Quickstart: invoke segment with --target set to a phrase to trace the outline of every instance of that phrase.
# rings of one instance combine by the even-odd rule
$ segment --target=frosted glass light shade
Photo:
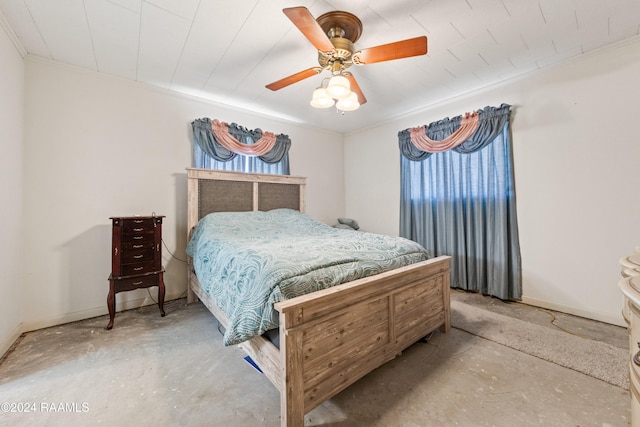
[[[356,93],[352,92],[347,98],[338,100],[336,105],[337,109],[344,111],[353,111],[359,108],[360,104],[359,105],[358,99]]]
[[[329,81],[328,85],[326,89],[327,93],[333,98],[339,99],[343,99],[349,96],[351,92],[349,80],[345,77],[341,75],[334,75]]]
[[[328,108],[334,105],[334,101],[327,93],[326,89],[322,88],[318,88],[313,92],[312,99],[310,102],[310,105],[316,108]]]

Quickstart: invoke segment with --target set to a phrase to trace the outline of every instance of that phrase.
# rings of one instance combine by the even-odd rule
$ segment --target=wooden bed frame
[[[305,414],[383,364],[397,356],[405,349],[439,327],[444,333],[450,330],[450,301],[449,297],[450,257],[442,256],[274,304],[279,314],[280,348],[263,337],[256,337],[240,345],[281,393],[281,426],[292,427],[303,426]],[[188,168],[188,229],[190,234],[200,218],[211,212],[230,211],[268,210],[285,207],[304,212],[306,179],[301,177],[239,173]],[[201,288],[189,258],[188,303],[199,298],[225,328],[228,324],[227,317]]]

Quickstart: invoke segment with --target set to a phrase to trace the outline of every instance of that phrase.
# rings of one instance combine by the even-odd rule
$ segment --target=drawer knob
[[[633,357],[633,362],[634,362],[636,366],[640,366],[640,351],[638,351]]]

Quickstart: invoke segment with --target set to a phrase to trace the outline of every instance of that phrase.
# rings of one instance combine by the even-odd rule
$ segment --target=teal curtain
[[[435,255],[452,255],[451,286],[494,296],[505,300],[521,298],[521,263],[517,223],[515,190],[510,129],[510,106],[504,104],[499,107],[487,107],[479,112],[479,127],[471,137],[454,149],[439,153],[422,152],[412,145],[408,130],[399,132],[399,143],[401,154],[401,185],[400,234],[418,242]],[[456,130],[460,122],[461,116],[432,123],[424,128],[428,138],[436,140],[444,139]]]
[[[192,166],[198,168],[258,173],[263,173],[289,175],[290,171],[288,152],[291,144],[290,138],[286,135],[280,134],[276,136],[276,143],[273,149],[264,155],[256,157],[239,154],[228,150],[218,143],[212,130],[210,118],[203,118],[192,121],[193,139],[193,159]],[[263,136],[261,129],[249,130],[234,123],[229,125],[229,133],[239,141],[248,144],[252,144]]]

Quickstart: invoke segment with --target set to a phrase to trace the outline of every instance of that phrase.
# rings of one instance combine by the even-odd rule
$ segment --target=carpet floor
[[[453,300],[451,304],[452,314],[452,326],[472,334],[494,342],[607,382],[611,384],[629,390],[628,365],[628,351],[610,344],[554,330],[507,316],[492,312],[461,302]]]

